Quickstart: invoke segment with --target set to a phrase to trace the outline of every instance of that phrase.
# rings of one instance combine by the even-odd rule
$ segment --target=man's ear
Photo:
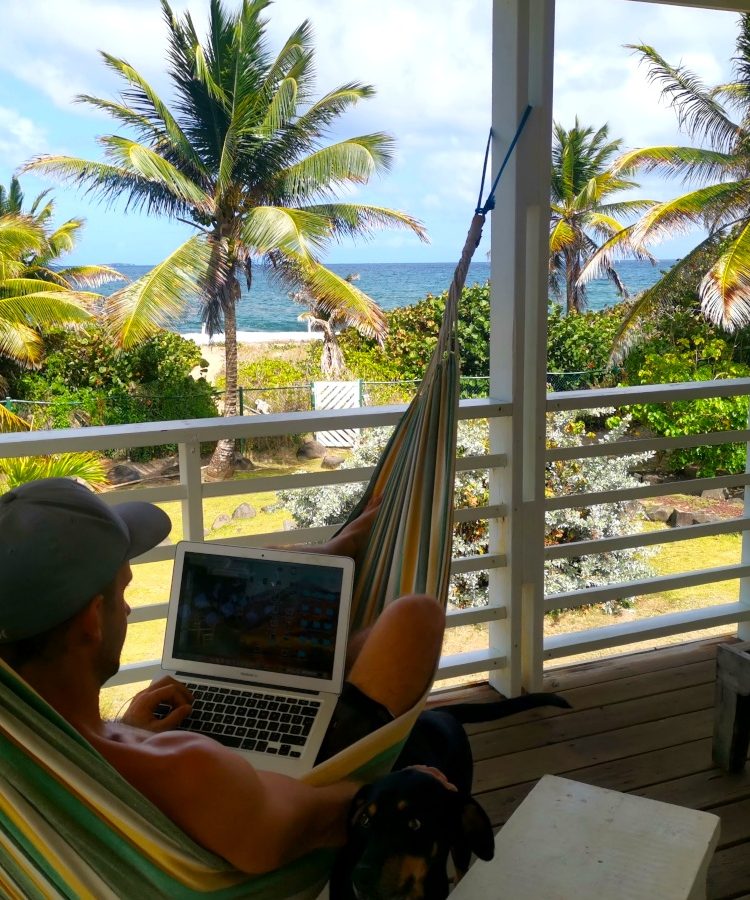
[[[104,594],[96,594],[76,616],[76,624],[79,626],[81,635],[88,639],[97,641],[101,640],[103,634],[102,617],[104,601]]]

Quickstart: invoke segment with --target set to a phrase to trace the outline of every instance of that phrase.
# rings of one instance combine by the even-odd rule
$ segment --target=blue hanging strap
[[[495,191],[505,168],[525,126],[532,109],[531,105],[527,105],[522,116],[516,131],[493,183],[487,199],[483,205],[481,201],[484,185],[489,156],[491,140],[493,133],[491,129],[489,134],[486,148],[478,202],[476,210],[476,213],[484,216],[488,212],[495,208]]]

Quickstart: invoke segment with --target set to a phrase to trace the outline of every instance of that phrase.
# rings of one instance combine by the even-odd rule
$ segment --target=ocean
[[[356,286],[369,295],[385,310],[416,303],[428,294],[440,294],[449,287],[455,267],[455,263],[365,263],[361,264],[332,264],[328,267],[341,276],[357,275]],[[287,290],[258,266],[254,271],[252,288],[249,295],[243,284],[243,294],[237,310],[238,332],[306,332],[308,326],[298,318],[305,308],[290,299]],[[616,268],[631,295],[651,286],[675,260],[661,260],[656,266],[640,261],[622,261]],[[588,307],[594,311],[615,304],[619,298],[610,282],[604,279],[591,282],[587,288]],[[173,325],[173,330],[183,334],[195,334],[201,331],[200,313],[197,304]],[[471,264],[467,280],[468,285],[487,282],[490,272],[490,262],[476,261]],[[131,279],[135,279],[147,273],[151,267],[123,264],[112,266]],[[109,295],[122,286],[122,282],[113,282],[98,289],[102,294]]]

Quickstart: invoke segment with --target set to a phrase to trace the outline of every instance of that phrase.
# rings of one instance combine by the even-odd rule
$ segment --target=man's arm
[[[165,732],[150,737],[138,745],[139,753],[127,754],[128,760],[113,761],[123,775],[198,843],[226,859],[241,871],[256,874],[271,871],[315,849],[339,846],[345,842],[347,809],[359,785],[353,782],[341,782],[325,787],[314,787],[279,774],[256,771],[242,756],[205,737],[186,733]]]

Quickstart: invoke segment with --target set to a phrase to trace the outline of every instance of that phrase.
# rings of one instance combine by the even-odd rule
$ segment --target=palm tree
[[[382,132],[326,143],[333,122],[357,102],[373,95],[372,87],[350,82],[315,100],[313,96],[313,51],[308,21],[295,30],[274,59],[267,51],[263,13],[270,0],[244,0],[236,14],[227,13],[219,0],[211,0],[208,36],[202,46],[189,13],[178,20],[166,0],[161,1],[168,29],[168,72],[175,94],[174,114],[138,72],[125,61],[103,53],[104,62],[127,82],[121,103],[83,95],[79,100],[108,113],[136,134],[136,141],[115,134],[100,138],[107,161],[95,162],[51,155],[33,160],[27,167],[91,189],[107,202],[126,194],[129,206],[189,223],[199,231],[144,278],[118,292],[111,312],[123,345],[131,345],[174,319],[192,294],[201,296],[203,320],[209,333],[225,332],[226,416],[237,413],[236,305],[240,298],[240,276],[250,289],[254,264],[264,261],[291,286],[306,283],[324,309],[356,309],[368,323],[370,335],[378,334],[384,326],[381,312],[361,291],[320,264],[319,256],[334,238],[369,233],[383,226],[407,227],[424,240],[423,226],[408,215],[382,207],[334,201],[341,188],[366,183],[372,175],[388,169],[392,156],[393,140]],[[219,441],[207,473],[212,477],[224,477],[232,471],[234,441]]]
[[[613,282],[619,294],[626,298],[627,292],[614,266],[611,253],[596,268],[588,265],[602,242],[612,242],[620,254],[654,261],[646,249],[633,247],[629,239],[629,227],[620,221],[620,217],[642,212],[654,204],[647,200],[610,200],[612,194],[637,187],[636,183],[627,179],[623,173],[614,173],[610,167],[614,157],[620,151],[622,140],[609,140],[607,124],[598,129],[581,125],[576,117],[573,128],[566,130],[558,123],[554,123],[553,130],[549,275],[551,288],[558,297],[565,297],[567,314],[581,312],[585,306],[585,284],[590,278],[605,276]]]
[[[291,299],[308,307],[307,311],[301,314],[298,319],[306,322],[315,330],[322,332],[323,342],[320,364],[322,374],[334,380],[340,378],[345,370],[345,361],[337,336],[337,329],[352,327],[366,337],[370,332],[369,321],[358,314],[358,310],[348,310],[344,308],[327,311],[319,305],[311,290],[303,286],[301,290],[290,294]],[[382,349],[386,332],[385,323],[383,329],[376,334],[376,340]],[[344,278],[349,284],[359,279],[359,274],[351,273]]]
[[[656,146],[637,149],[623,155],[616,164],[619,170],[643,170],[698,183],[697,188],[653,207],[636,225],[631,236],[634,243],[654,242],[701,226],[708,234],[639,299],[623,324],[618,342],[647,311],[669,305],[673,286],[688,277],[694,280],[704,317],[731,332],[750,323],[750,15],[742,14],[733,63],[734,81],[709,88],[685,67],[668,63],[649,45],[629,45],[648,66],[648,80],[662,86],[661,96],[676,110],[679,126],[695,139],[710,146]],[[730,109],[738,121],[731,119]]]

